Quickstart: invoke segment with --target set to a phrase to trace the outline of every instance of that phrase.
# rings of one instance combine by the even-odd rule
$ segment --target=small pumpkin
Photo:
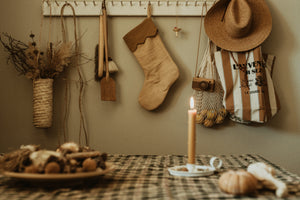
[[[203,116],[205,118],[207,114],[208,110],[206,109],[204,109],[200,111],[199,114]]]
[[[205,118],[203,115],[199,114],[197,114],[196,117],[196,123],[201,124],[204,122]]]
[[[215,123],[218,124],[222,124],[225,118],[224,116],[218,114],[216,120],[215,118]]]
[[[205,119],[203,125],[208,128],[213,126],[214,125],[214,121],[213,120]]]
[[[212,120],[214,120],[217,116],[217,112],[214,110],[209,110],[207,113],[207,119]]]
[[[227,114],[227,112],[225,108],[222,108],[218,110],[218,114],[224,117],[225,118]]]
[[[230,194],[239,195],[244,195],[253,193],[256,190],[258,182],[256,178],[250,173],[244,170],[232,171],[234,170],[229,170],[221,175],[218,182],[219,186],[222,191]]]

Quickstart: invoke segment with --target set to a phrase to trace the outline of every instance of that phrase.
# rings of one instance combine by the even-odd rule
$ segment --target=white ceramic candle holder
[[[171,175],[178,176],[193,177],[208,176],[212,174],[216,171],[221,168],[222,164],[222,160],[220,158],[216,157],[212,157],[210,160],[210,166],[203,165],[189,164],[168,168],[168,170]]]

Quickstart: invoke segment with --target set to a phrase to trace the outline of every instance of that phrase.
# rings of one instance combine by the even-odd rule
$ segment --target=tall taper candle
[[[188,111],[188,164],[195,164],[195,139],[196,141],[195,132],[196,130],[195,127],[196,112],[197,113],[196,109],[194,109],[194,101],[193,97],[191,97],[190,102],[190,108]]]

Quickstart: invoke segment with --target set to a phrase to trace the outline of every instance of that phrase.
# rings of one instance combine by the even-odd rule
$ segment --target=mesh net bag
[[[215,124],[219,124],[223,123],[227,113],[222,103],[223,97],[223,93],[224,93],[215,64],[213,54],[216,48],[214,44],[209,40],[201,63],[198,70],[196,69],[195,73],[195,77],[193,78],[193,82],[192,86],[194,90],[193,96],[195,100],[195,107],[197,110],[196,123],[202,124],[206,127],[211,127],[215,125]]]

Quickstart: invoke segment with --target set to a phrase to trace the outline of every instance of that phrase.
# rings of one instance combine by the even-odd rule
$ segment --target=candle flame
[[[194,109],[194,98],[192,96],[190,99],[190,109]]]

